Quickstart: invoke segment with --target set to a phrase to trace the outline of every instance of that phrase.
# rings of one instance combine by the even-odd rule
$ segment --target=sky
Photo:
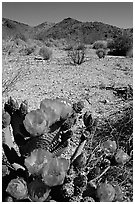
[[[12,20],[18,21],[29,25],[31,26],[35,26],[47,21],[48,22],[52,22],[56,23],[61,21],[65,18],[66,18],[70,17],[83,22],[91,22],[96,21],[105,23],[116,26],[122,28],[128,28],[133,27],[133,3],[131,2],[2,2],[2,17],[8,18]]]

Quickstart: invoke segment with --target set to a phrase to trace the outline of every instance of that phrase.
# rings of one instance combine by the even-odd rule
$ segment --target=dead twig
[[[90,181],[89,182],[89,183],[97,181],[99,179],[109,170],[110,166],[108,166],[100,175]]]

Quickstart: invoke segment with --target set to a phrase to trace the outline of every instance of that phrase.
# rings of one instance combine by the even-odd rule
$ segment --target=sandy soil
[[[10,95],[15,99],[16,99],[20,102],[23,100],[28,100],[29,106],[29,110],[34,109],[39,107],[40,101],[46,98],[64,97],[69,99],[73,102],[80,100],[82,100],[85,102],[85,106],[91,110],[95,114],[102,114],[113,109],[118,107],[124,103],[121,100],[115,97],[112,90],[107,90],[103,88],[107,86],[121,87],[129,85],[133,86],[133,79],[132,81],[133,73],[133,63],[132,58],[117,57],[107,56],[103,59],[99,59],[96,55],[94,50],[87,48],[86,53],[86,59],[84,63],[80,65],[75,66],[70,64],[70,60],[67,56],[67,52],[62,50],[57,49],[53,49],[53,55],[51,60],[47,62],[39,59],[35,59],[35,55],[29,56],[21,56],[18,54],[12,54],[9,56],[3,56],[3,81],[9,80],[14,77],[19,69],[21,70],[21,77],[13,87],[13,89],[6,94],[3,94],[3,102],[5,102]],[[106,100],[107,104],[103,104],[104,100]]]

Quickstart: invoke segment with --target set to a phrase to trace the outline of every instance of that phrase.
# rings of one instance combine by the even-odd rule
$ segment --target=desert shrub
[[[107,53],[115,56],[127,56],[127,53],[132,49],[133,45],[133,39],[126,34],[121,34],[123,35],[120,35],[116,38],[114,39],[113,43],[110,44],[108,48],[111,50],[109,51],[111,52]]]
[[[45,41],[44,43],[46,47],[52,47],[52,43],[48,41]]]
[[[99,49],[100,48],[107,49],[107,41],[99,40],[100,41],[95,41],[93,45],[93,49]]]
[[[27,41],[27,38],[24,34],[18,33],[14,36],[14,40],[19,39],[20,39],[25,42]]]
[[[23,74],[27,74],[26,73],[22,73],[25,71],[21,68],[23,67],[19,68],[16,74],[13,75],[15,76],[8,78],[10,79],[4,79],[3,77],[2,82],[2,94],[7,94],[12,90],[13,90],[16,84],[21,78]]]
[[[57,45],[56,46],[62,49],[64,49],[67,44],[66,40],[63,38],[57,40]]]
[[[70,44],[66,46],[64,50],[67,51],[69,51],[73,49],[73,45]]]
[[[126,56],[132,58],[133,58],[133,48],[132,48],[128,50]]]
[[[33,53],[35,51],[36,47],[37,46],[32,45],[34,46],[28,46],[24,48],[23,48],[19,51],[21,52],[25,55],[29,55]]]
[[[98,50],[97,48],[96,53],[99,58],[104,58],[106,54],[105,50],[101,48],[99,49]]]
[[[67,45],[64,50],[67,51],[74,50],[72,49],[79,50],[85,50],[85,45],[82,43],[76,43],[78,44],[74,43],[71,43]]]
[[[40,48],[39,53],[39,55],[43,57],[44,60],[49,60],[50,59],[52,55],[52,51],[47,47],[43,46],[44,47]]]
[[[5,20],[7,21],[3,24],[6,26],[8,27],[6,28],[15,29],[16,28],[15,24],[10,21],[11,20]]]
[[[85,50],[84,49],[80,50],[79,50],[75,48],[73,48],[73,49],[68,51],[68,56],[70,59],[72,64],[76,65],[77,63],[79,65],[83,63],[85,58]]]
[[[111,48],[109,47],[114,43],[114,39],[112,38],[108,38],[107,40],[106,38],[107,44],[107,48]]]
[[[12,49],[16,46],[15,45],[14,41],[10,40],[9,41],[7,40],[3,40],[2,43],[2,50],[3,54],[4,52],[8,54],[6,55],[10,55],[13,51],[15,49]]]
[[[79,43],[76,47],[77,50],[85,50],[85,45],[81,43]]]

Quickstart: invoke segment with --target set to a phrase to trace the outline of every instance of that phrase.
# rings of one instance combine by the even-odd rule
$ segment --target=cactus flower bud
[[[8,185],[6,190],[10,195],[19,200],[22,199],[26,198],[27,196],[28,191],[27,188],[27,184],[24,180],[23,178],[18,178],[11,180]]]
[[[18,108],[19,110],[19,107],[18,102],[13,99],[12,98],[11,96],[5,104],[4,103],[4,108],[5,112],[8,112],[11,116]]]
[[[19,110],[21,114],[25,116],[28,112],[28,102],[26,100],[22,101],[22,103],[20,105]]]
[[[44,202],[47,198],[48,197],[51,190],[48,186],[47,186],[40,180],[37,179],[33,181],[28,185],[28,189],[29,197],[31,200],[31,201],[36,202]]]

